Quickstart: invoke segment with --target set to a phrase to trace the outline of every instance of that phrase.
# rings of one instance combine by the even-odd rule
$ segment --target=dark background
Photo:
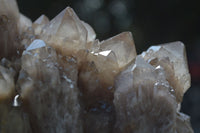
[[[186,45],[188,61],[189,66],[192,79],[192,85],[185,95],[182,105],[181,111],[191,116],[191,122],[194,129],[195,133],[200,133],[200,71],[200,0],[138,0],[17,0],[21,12],[30,18],[34,21],[43,13],[51,19],[55,16],[67,6],[71,6],[75,11],[80,18],[90,24],[95,30],[99,39],[102,40],[115,35],[123,31],[131,31],[133,35],[137,50],[138,54],[147,49],[151,45],[153,45],[180,40]]]

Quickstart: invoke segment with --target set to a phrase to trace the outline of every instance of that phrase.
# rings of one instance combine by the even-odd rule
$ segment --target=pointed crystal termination
[[[169,89],[170,87],[165,79],[163,70],[159,68],[156,69],[152,66],[147,63],[139,56],[138,56],[135,63],[134,63],[119,75],[116,80],[116,90],[114,93],[114,102],[116,113],[116,123],[114,131],[116,133],[128,132],[135,133],[158,132],[167,133],[174,133],[174,128],[176,117],[176,102],[174,96],[169,93]]]
[[[17,25],[19,17],[19,13],[17,5],[15,0],[8,0],[10,1],[4,0],[0,0],[0,48],[1,46],[0,55],[0,59],[4,57],[6,57],[10,58],[14,55],[16,55],[17,50],[16,50],[19,44],[18,37],[18,32]]]
[[[40,38],[59,51],[64,55],[69,55],[74,54],[81,49],[85,49],[85,47],[87,40],[87,34],[88,34],[86,29],[73,10],[69,7],[68,7],[65,9],[52,20],[43,28]]]
[[[42,15],[36,20],[35,20],[32,26],[36,35],[40,35],[41,32],[45,25],[49,23],[49,19],[44,15]]]
[[[187,62],[185,48],[183,43],[181,42],[172,42],[174,43],[170,43],[158,46],[153,46],[149,48],[146,52],[142,53],[143,58],[151,64],[155,66],[160,65],[164,68],[166,73],[167,79],[171,86],[174,88],[176,96],[178,102],[181,102],[182,100],[183,95],[187,90],[190,86],[190,74],[189,74]]]
[[[47,45],[41,40],[36,40],[23,52],[22,59],[22,68],[20,72],[18,81],[17,83],[20,88],[19,91],[23,101],[27,106],[26,111],[29,115],[32,126],[33,132],[39,132],[44,133],[46,132],[51,133],[55,132],[64,133],[68,132],[73,133],[82,133],[82,128],[81,121],[79,117],[80,113],[80,106],[78,100],[79,91],[77,87],[77,74],[78,74],[76,62],[73,58],[65,57],[56,54],[55,50]]]
[[[116,55],[119,67],[121,68],[125,66],[129,63],[134,59],[135,59],[136,55],[137,55],[134,42],[133,41],[132,34],[129,32],[124,32],[107,40],[101,42],[100,46],[100,50],[112,50]]]

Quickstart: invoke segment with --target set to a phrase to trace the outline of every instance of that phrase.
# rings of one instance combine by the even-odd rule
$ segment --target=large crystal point
[[[155,132],[166,133],[166,132],[170,133],[174,133],[175,130],[174,127],[176,120],[176,102],[174,97],[170,92],[169,94],[170,87],[168,83],[165,79],[163,70],[159,67],[155,69],[155,68],[147,63],[139,56],[138,56],[135,63],[134,63],[120,74],[117,78],[116,83],[116,90],[114,93],[114,103],[116,111],[116,123],[114,132],[118,133],[127,132],[125,133],[131,132],[138,133]]]
[[[57,132],[62,133],[67,133],[65,132],[74,133],[82,133],[82,127],[81,122],[79,117],[80,111],[80,106],[78,101],[78,97],[79,93],[77,86],[77,68],[76,61],[72,58],[57,56],[57,55],[54,49],[48,46],[41,40],[36,40],[23,52],[22,61],[22,68],[19,75],[18,84],[20,88],[20,93],[23,101],[27,106],[26,110],[29,114],[33,132],[38,132],[45,133],[43,132],[53,133]]]
[[[129,63],[134,59],[135,59],[135,58],[137,54],[135,49],[135,45],[133,41],[132,34],[129,32],[124,32],[107,40],[101,42],[100,46],[100,50],[112,50],[116,55],[118,63],[120,68],[125,66]]]
[[[167,78],[168,81],[173,88],[174,88],[176,96],[178,102],[181,102],[182,100],[183,95],[187,90],[190,86],[190,75],[188,71],[187,61],[186,56],[184,44],[181,42],[172,42],[174,43],[170,43],[158,46],[153,46],[149,48],[146,52],[142,53],[143,58],[151,64],[155,66],[161,65],[165,70]]]
[[[9,57],[9,58],[16,54],[17,50],[16,50],[19,44],[18,35],[18,30],[17,25],[19,17],[19,13],[17,5],[15,0],[8,0],[10,1],[4,0],[0,0],[0,48],[1,46],[0,54],[0,58],[5,57]]]
[[[42,31],[41,38],[47,42],[50,45],[55,48],[59,51],[64,55],[68,55],[76,53],[77,51],[81,49],[85,49],[85,47],[87,40],[87,31],[85,27],[79,19],[73,10],[69,7],[68,7],[65,9],[58,15],[45,26]]]

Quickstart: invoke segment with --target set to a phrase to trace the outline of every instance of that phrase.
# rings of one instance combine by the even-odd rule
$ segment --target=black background
[[[123,31],[131,31],[133,35],[137,50],[138,54],[147,49],[151,45],[153,45],[175,41],[182,41],[186,45],[188,61],[189,66],[192,79],[192,85],[185,95],[182,105],[181,111],[191,116],[191,122],[194,129],[195,133],[200,133],[200,63],[200,1],[198,0],[127,0],[17,0],[20,10],[24,14],[32,19],[33,21],[38,18],[41,14],[45,14],[47,16],[51,19],[55,16],[67,6],[71,6],[75,11],[80,18],[90,24],[95,30],[99,39],[102,40],[115,35]]]

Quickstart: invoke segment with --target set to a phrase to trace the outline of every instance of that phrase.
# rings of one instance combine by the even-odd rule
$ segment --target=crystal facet
[[[132,34],[129,32],[124,32],[107,40],[101,42],[100,47],[101,50],[112,50],[116,55],[118,63],[120,68],[125,66],[129,63],[135,58],[137,54],[135,48],[134,42],[133,41]]]

